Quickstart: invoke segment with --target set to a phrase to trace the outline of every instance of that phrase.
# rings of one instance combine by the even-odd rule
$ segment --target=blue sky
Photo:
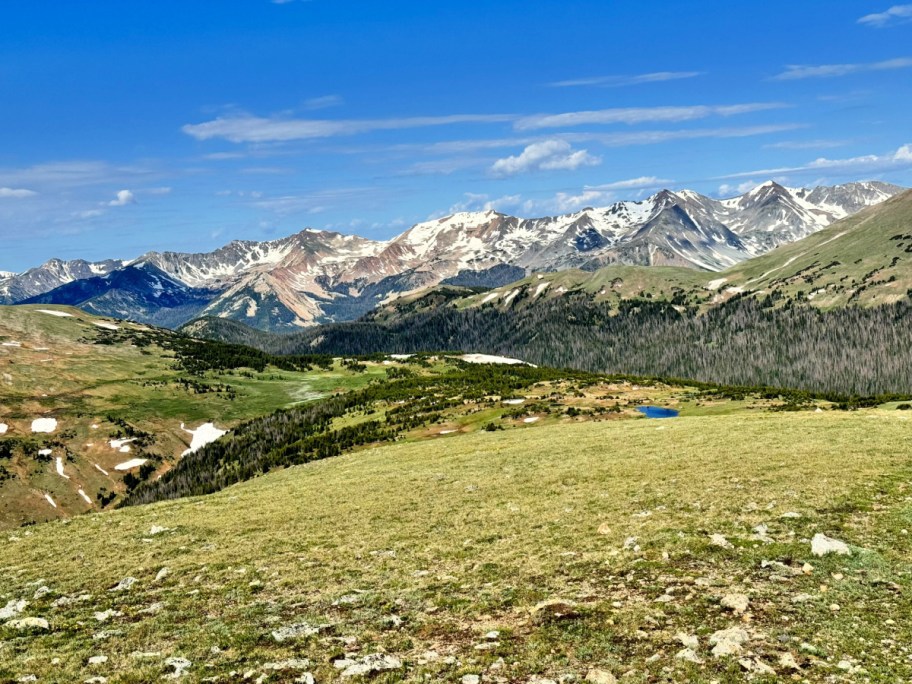
[[[771,178],[796,186],[876,178],[912,186],[912,5],[862,1],[671,2],[460,0],[361,2],[346,0],[208,0],[129,3],[111,0],[5,0],[0,28],[0,270],[21,271],[54,256],[65,258],[133,257],[149,250],[206,251],[234,239],[273,239],[311,226],[387,239],[415,222],[459,210],[490,208],[535,217],[642,197],[661,187],[690,188],[718,197]]]

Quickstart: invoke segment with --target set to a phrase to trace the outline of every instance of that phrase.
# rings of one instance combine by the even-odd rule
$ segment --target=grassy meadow
[[[674,418],[551,423],[522,429],[454,435],[369,449],[268,474],[212,495],[84,516],[11,532],[0,541],[0,606],[27,600],[19,616],[47,619],[48,629],[0,627],[0,680],[36,676],[38,681],[154,681],[184,666],[184,681],[253,681],[268,682],[357,680],[358,665],[382,663],[371,681],[509,682],[618,681],[897,681],[912,676],[908,624],[912,519],[909,422],[903,411],[871,409],[854,412],[735,413]],[[852,555],[812,556],[810,540],[818,532],[848,543]],[[725,655],[712,655],[719,633],[736,637]],[[128,577],[136,580],[127,590],[111,591]]]

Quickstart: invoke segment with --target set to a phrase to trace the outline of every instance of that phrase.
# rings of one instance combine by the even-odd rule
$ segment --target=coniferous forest
[[[848,307],[826,311],[769,298],[738,296],[703,313],[666,302],[643,299],[620,302],[620,310],[581,294],[570,294],[505,310],[491,306],[461,309],[446,305],[386,320],[366,318],[356,322],[327,325],[311,331],[282,336],[254,331],[232,324],[230,328],[214,323],[207,334],[252,344],[272,353],[352,355],[443,350],[490,353],[520,358],[534,364],[601,372],[679,378],[730,385],[770,386],[858,396],[908,392],[912,382],[912,306],[906,302],[873,308]]]

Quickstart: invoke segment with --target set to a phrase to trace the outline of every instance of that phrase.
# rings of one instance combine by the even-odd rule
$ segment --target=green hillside
[[[190,340],[165,330],[97,317],[70,307],[28,306],[0,307],[0,425],[0,524],[0,528],[100,509],[120,497],[133,478],[150,479],[167,470],[191,445],[193,436],[189,431],[211,421],[218,429],[230,429],[242,421],[295,404],[364,385],[386,371],[377,363],[358,372],[318,359],[326,368],[308,364],[306,359],[275,359],[255,350]],[[56,421],[51,432],[33,432],[35,420]],[[120,470],[116,466],[133,460],[147,463]]]
[[[743,263],[721,274],[726,280],[723,287],[738,287],[748,291],[774,293],[810,302],[819,307],[854,305],[873,306],[899,301],[907,297],[912,285],[912,191],[908,191],[830,226],[809,237]]]
[[[871,409],[853,413],[768,413],[555,424],[397,444],[282,470],[205,497],[137,507],[32,527],[0,538],[0,607],[13,615],[0,624],[0,679],[4,680],[149,682],[186,669],[185,681],[330,682],[374,665],[391,669],[371,673],[374,682],[540,682],[551,681],[644,682],[667,681],[899,681],[912,676],[905,645],[912,636],[907,619],[912,593],[908,490],[910,453],[906,412]],[[852,555],[812,555],[810,539],[820,532],[848,544]]]

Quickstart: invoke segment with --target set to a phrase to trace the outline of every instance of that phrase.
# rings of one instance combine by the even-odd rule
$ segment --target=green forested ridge
[[[441,374],[421,375],[391,367],[389,380],[375,383],[363,389],[283,411],[242,424],[225,437],[184,458],[158,480],[146,483],[126,498],[126,505],[214,492],[234,483],[246,480],[274,469],[338,455],[357,446],[393,440],[403,432],[439,421],[444,410],[488,397],[511,396],[515,391],[543,381],[561,379],[592,383],[601,378],[585,373],[534,367],[461,364]],[[344,416],[356,417],[352,424],[336,426],[333,421]]]
[[[160,478],[135,488],[123,502],[127,506],[192,495],[208,494],[273,470],[342,454],[360,446],[396,441],[408,432],[437,423],[452,422],[455,412],[464,409],[476,414],[488,407],[502,407],[481,429],[492,431],[502,429],[502,421],[549,413],[554,409],[570,418],[621,413],[621,402],[585,408],[563,402],[563,392],[550,392],[548,401],[535,401],[505,410],[501,401],[531,387],[559,381],[570,384],[568,395],[583,397],[584,389],[613,381],[653,387],[668,385],[684,388],[695,401],[741,401],[749,397],[772,410],[796,410],[812,408],[814,399],[824,399],[836,403],[833,407],[845,409],[876,405],[888,400],[906,399],[906,395],[859,398],[755,386],[729,387],[671,379],[628,376],[607,376],[579,371],[521,365],[473,364],[450,359],[455,366],[435,364],[429,372],[415,372],[407,368],[390,366],[386,380],[374,381],[369,387],[247,421],[217,441],[184,458]],[[412,358],[416,368],[429,366],[423,357]],[[608,394],[600,396],[600,400],[621,399]]]
[[[739,295],[705,312],[650,299],[622,301],[618,307],[576,292],[510,309],[487,306],[459,309],[449,305],[389,320],[337,324],[289,336],[258,335],[248,340],[274,353],[306,352],[345,355],[445,350],[492,353],[521,358],[535,364],[602,372],[680,378],[731,385],[761,385],[854,395],[906,393],[912,390],[912,357],[905,351],[912,347],[912,307],[907,301],[880,307],[822,310],[780,301],[770,295],[762,299]],[[217,324],[209,332],[218,335]]]

